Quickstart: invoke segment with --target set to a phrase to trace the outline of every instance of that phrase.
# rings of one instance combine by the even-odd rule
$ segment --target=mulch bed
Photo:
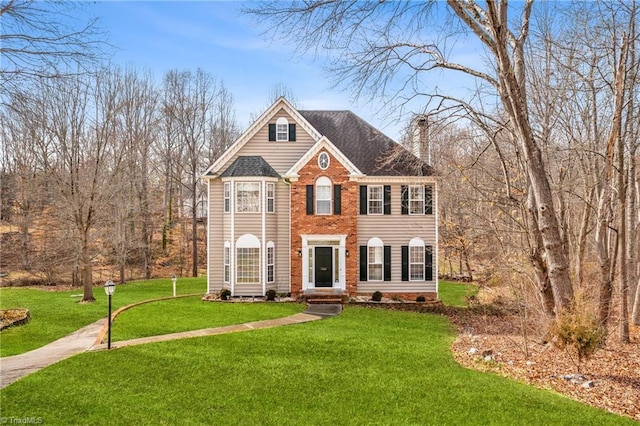
[[[452,347],[454,358],[465,367],[482,371],[489,371],[545,389],[552,389],[575,400],[640,421],[640,327],[630,326],[631,344],[621,344],[617,338],[617,330],[611,330],[605,347],[597,351],[591,359],[585,361],[578,367],[576,358],[538,336],[527,336],[526,349],[519,316],[512,314],[484,314],[480,311],[449,311],[449,316],[458,329],[459,335]]]
[[[30,312],[26,309],[19,308],[17,309],[10,309],[0,310],[0,331],[13,326],[21,325],[27,323],[30,319]]]

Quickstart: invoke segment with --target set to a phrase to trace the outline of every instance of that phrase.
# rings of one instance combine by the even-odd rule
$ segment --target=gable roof
[[[362,173],[372,176],[428,176],[434,174],[431,168],[411,153],[352,112],[347,110],[337,111],[325,111],[299,110],[300,115],[306,119],[318,132],[324,136],[352,162]]]
[[[273,169],[271,165],[260,156],[239,156],[221,175],[220,177],[247,177],[251,176],[268,177],[280,178],[280,175]]]
[[[240,151],[243,146],[281,110],[283,110],[292,117],[294,121],[310,134],[314,140],[319,140],[321,136],[314,127],[310,125],[288,101],[284,97],[280,97],[257,119],[251,125],[204,173],[202,177],[210,177],[219,173],[220,168],[224,166],[228,161]]]
[[[299,170],[312,158],[321,150],[326,150],[344,166],[349,172],[350,176],[362,177],[363,173],[339,150],[324,136],[320,140],[309,149],[286,173],[284,178],[297,179]]]

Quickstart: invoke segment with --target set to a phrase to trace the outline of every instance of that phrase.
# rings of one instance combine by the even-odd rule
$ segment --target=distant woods
[[[319,2],[266,2],[249,5],[246,10],[272,37],[291,43],[301,52],[310,51],[327,57],[335,83],[358,97],[374,99],[400,111],[413,112],[422,129],[410,126],[407,142],[427,144],[413,151],[426,153],[439,174],[440,272],[453,277],[473,277],[511,286],[528,315],[535,311],[550,319],[573,307],[576,293],[586,292],[601,325],[617,324],[620,341],[629,341],[629,319],[640,325],[640,177],[638,169],[640,138],[638,4],[624,1],[556,2],[463,1]],[[460,83],[434,87],[432,76]]]
[[[111,68],[32,84],[10,94],[0,115],[2,134],[2,231],[3,269],[10,258],[37,281],[48,283],[70,282],[85,287],[84,300],[93,300],[92,284],[95,279],[139,277],[176,274],[197,276],[199,266],[205,264],[206,187],[200,181],[200,175],[239,135],[232,95],[220,81],[204,71],[169,71],[159,84],[148,74],[134,69]]]

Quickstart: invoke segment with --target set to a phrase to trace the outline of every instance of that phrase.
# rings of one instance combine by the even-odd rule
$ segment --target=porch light
[[[345,256],[348,257],[349,257],[349,250],[347,250],[349,249],[345,250]]]
[[[302,257],[302,250],[298,250],[297,255],[299,256],[297,257]]]

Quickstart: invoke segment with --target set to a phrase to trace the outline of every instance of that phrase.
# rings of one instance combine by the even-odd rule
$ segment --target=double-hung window
[[[236,213],[256,213],[260,212],[260,182],[238,182],[236,185]]]
[[[424,246],[409,246],[409,281],[424,281],[424,270],[425,266],[424,259],[425,251]]]
[[[383,214],[383,185],[368,185],[368,214],[372,215]]]
[[[424,186],[420,185],[421,186],[409,186],[409,214],[413,215],[424,214]]]
[[[276,141],[285,141],[289,140],[289,127],[288,120],[282,117],[277,119],[276,124]]]
[[[230,212],[230,183],[225,181],[224,186],[224,210],[225,214]]]
[[[360,246],[360,281],[391,281],[391,246],[385,246],[380,238],[373,237],[364,245]]]
[[[331,204],[332,194],[331,187],[332,189],[331,180],[327,177],[320,177],[316,183],[316,214],[321,215],[327,215],[331,214]]]
[[[274,213],[275,211],[275,184],[273,183],[267,183],[266,185],[267,199],[266,201],[267,205],[267,213]]]
[[[274,282],[275,276],[275,248],[274,243],[270,241],[267,245],[267,282],[270,283]]]
[[[226,240],[224,247],[224,282],[226,283],[230,282],[230,243]]]
[[[407,246],[402,246],[402,281],[433,281],[434,275],[434,268],[433,264],[434,252],[433,246],[425,245],[425,241],[418,237],[413,237]]]
[[[383,281],[383,245],[377,246],[368,246],[368,281]]]

